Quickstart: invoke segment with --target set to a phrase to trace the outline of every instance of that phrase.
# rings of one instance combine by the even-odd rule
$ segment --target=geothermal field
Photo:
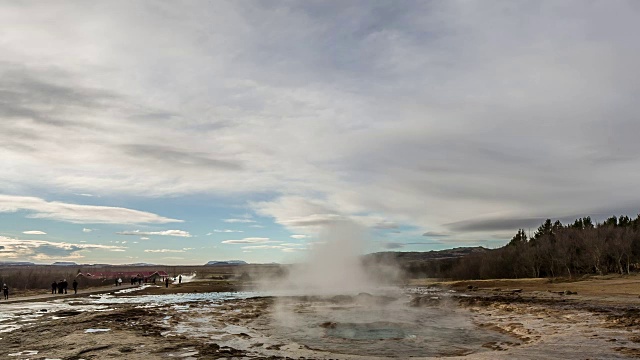
[[[640,280],[635,277],[597,278],[577,282],[551,283],[545,280],[513,280],[455,283],[424,281],[420,284],[399,284],[393,282],[394,269],[387,266],[372,272],[361,267],[357,256],[361,243],[358,228],[343,225],[327,233],[307,261],[285,278],[263,282],[249,281],[237,282],[233,292],[227,286],[212,289],[214,281],[184,274],[182,283],[175,282],[170,286],[144,285],[79,296],[0,303],[0,356],[16,359],[381,359],[391,358],[514,359],[599,359],[632,358],[640,356],[640,317],[638,293]]]

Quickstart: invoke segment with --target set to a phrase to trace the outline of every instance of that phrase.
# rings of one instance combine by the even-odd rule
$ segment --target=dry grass
[[[638,298],[640,295],[640,274],[620,275],[614,274],[603,276],[586,276],[578,279],[560,278],[491,279],[489,280],[474,280],[452,281],[433,279],[417,279],[410,281],[409,285],[416,286],[436,286],[447,287],[456,290],[466,290],[469,286],[481,289],[499,289],[503,290],[516,289],[521,289],[526,292],[542,291],[543,292],[561,292],[567,290],[586,296],[609,297],[613,298],[618,297],[633,297]]]

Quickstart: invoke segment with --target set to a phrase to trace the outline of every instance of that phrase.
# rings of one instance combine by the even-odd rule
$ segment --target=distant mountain
[[[126,264],[123,266],[157,266],[156,264],[146,263],[134,263],[130,264]]]
[[[77,266],[78,264],[74,262],[55,262],[51,265],[58,266]]]
[[[248,264],[247,262],[240,260],[230,260],[226,261],[210,261],[205,264],[205,266],[220,266],[239,265],[244,265]]]
[[[436,251],[420,252],[390,252],[392,251],[368,254],[364,256],[365,261],[379,261],[392,260],[402,262],[422,261],[429,260],[445,259],[458,258],[473,254],[480,254],[492,251],[479,245],[478,247],[461,247]]]
[[[11,261],[0,261],[0,265],[19,266],[28,266],[35,265],[34,263],[30,262]]]

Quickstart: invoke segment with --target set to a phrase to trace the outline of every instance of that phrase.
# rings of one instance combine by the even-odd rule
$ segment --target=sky
[[[614,215],[636,216],[640,210],[640,120],[639,115],[640,3],[632,0],[560,1],[422,1],[55,1],[4,1],[0,7],[0,261],[107,263],[203,264],[210,260],[238,259],[256,263],[299,261],[320,241],[323,227],[347,220],[364,229],[367,251],[427,251],[463,246],[500,247],[520,228],[533,231],[546,218],[568,221],[587,215],[599,219]]]

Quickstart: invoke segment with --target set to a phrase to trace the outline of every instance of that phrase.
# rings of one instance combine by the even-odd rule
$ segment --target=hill
[[[220,266],[239,265],[247,265],[248,263],[244,261],[240,260],[230,260],[226,261],[210,261],[205,264],[205,266]]]
[[[365,261],[374,261],[379,262],[394,261],[403,263],[408,262],[422,261],[448,259],[452,259],[464,257],[473,254],[482,254],[492,251],[479,245],[478,247],[461,247],[436,251],[420,252],[394,252],[390,251],[384,252],[379,252],[365,255]]]

